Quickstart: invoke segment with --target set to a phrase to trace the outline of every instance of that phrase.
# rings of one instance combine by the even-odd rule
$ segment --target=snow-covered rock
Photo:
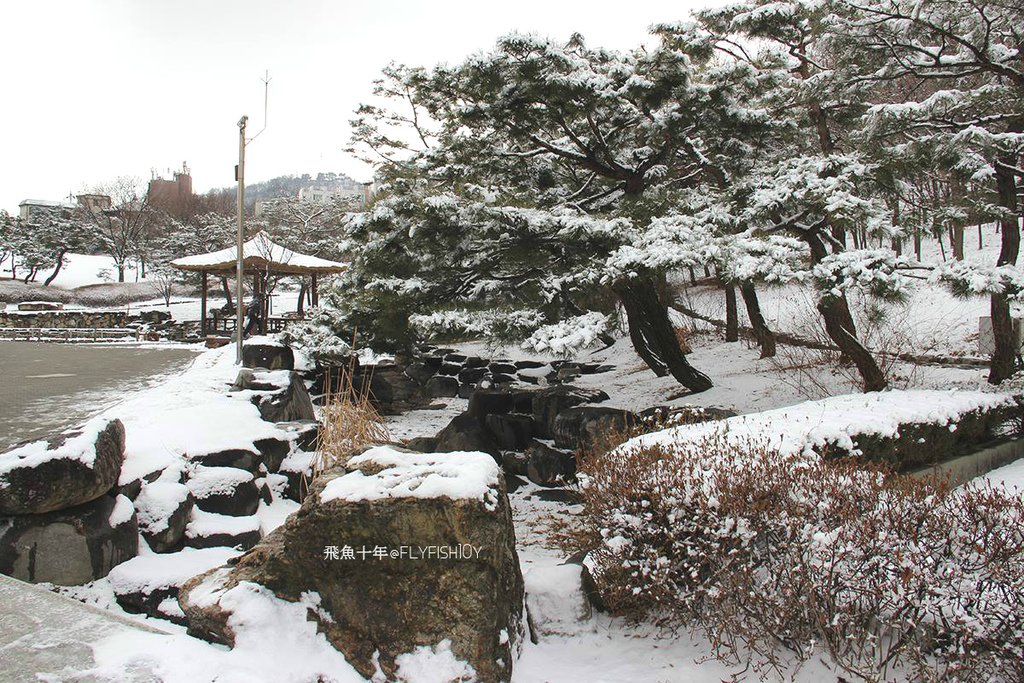
[[[138,518],[140,532],[155,552],[169,552],[180,547],[183,541],[186,527],[194,504],[194,499],[187,486],[176,482],[159,480],[144,485],[135,502]]]
[[[192,548],[227,547],[232,548],[237,547],[246,550],[254,546],[262,537],[259,515],[241,516],[232,516],[206,512],[198,508],[193,508],[185,533],[185,545]]]
[[[252,473],[245,470],[231,467],[212,467],[198,466],[193,469],[186,483],[187,488],[194,498],[196,506],[205,512],[237,516],[249,516],[255,513],[259,502],[259,492]]]
[[[536,566],[524,573],[529,624],[535,641],[554,636],[572,636],[596,630],[592,608],[583,586],[583,566],[578,564],[562,564],[553,566]]]
[[[318,599],[308,612],[328,640],[366,678],[383,675],[400,680],[431,655],[448,667],[460,661],[482,681],[508,681],[522,638],[523,591],[509,504],[503,488],[500,469],[490,456],[480,453],[414,453],[383,446],[373,448],[318,476],[300,511],[235,563],[188,582],[179,596],[191,633],[231,645],[237,644],[240,621],[230,596],[250,586],[263,592],[272,586],[276,597],[298,603],[315,594]]]
[[[27,443],[0,455],[0,514],[38,514],[65,509],[93,501],[110,491],[118,481],[125,453],[125,428],[119,420],[98,417],[77,428],[71,429],[49,439]]]
[[[170,617],[164,602],[169,599],[175,602],[180,588],[188,580],[223,564],[241,552],[230,548],[217,548],[195,549],[188,548],[171,554],[155,554],[136,557],[115,567],[107,577],[118,603],[129,612],[139,612],[160,618]]]

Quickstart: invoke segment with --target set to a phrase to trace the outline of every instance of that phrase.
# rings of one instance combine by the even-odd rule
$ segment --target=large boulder
[[[534,440],[527,446],[525,454],[526,462],[525,473],[530,480],[538,485],[548,487],[559,487],[575,481],[577,465],[574,452],[561,450],[539,440]]]
[[[307,421],[316,419],[312,402],[304,381],[298,373],[289,371],[287,381],[278,391],[255,395],[256,404],[263,420],[270,422]]]
[[[491,414],[486,417],[486,426],[495,439],[500,449],[510,451],[522,451],[530,440],[533,434],[533,419],[531,415],[515,413],[507,414]]]
[[[176,601],[180,587],[191,579],[223,564],[241,552],[230,548],[217,548],[195,549],[189,548],[170,555],[152,555],[138,556],[119,565],[112,570],[107,578],[118,604],[127,611],[165,619],[184,625],[184,615]]]
[[[300,511],[234,564],[192,580],[183,587],[178,597],[193,635],[232,645],[235,637],[231,625],[231,591],[244,581],[271,589],[281,599],[298,602],[311,592],[321,598],[317,609],[309,611],[319,630],[364,677],[378,679],[378,665],[390,681],[396,672],[398,657],[422,648],[433,648],[448,640],[452,655],[471,665],[479,682],[508,681],[522,637],[523,585],[517,557],[510,509],[497,465],[484,453],[416,454],[378,446],[331,469],[316,480]]]
[[[125,433],[122,423],[117,419],[95,418],[84,425],[49,439],[23,444],[0,456],[0,514],[40,514],[74,507],[100,498],[116,485],[124,459]]]
[[[484,424],[488,415],[499,415],[511,413],[532,413],[533,399],[536,390],[515,390],[507,388],[478,388],[470,397],[467,412]]]
[[[127,496],[105,496],[77,507],[36,515],[17,515],[0,519],[0,573],[28,582],[45,582],[61,585],[80,585],[106,576],[112,568],[136,555],[138,550],[138,525],[134,508]]]
[[[555,443],[559,448],[589,450],[600,446],[616,436],[626,437],[629,429],[638,425],[641,419],[631,411],[601,406],[577,406],[562,411],[556,416],[553,433]]]
[[[486,453],[492,456],[496,462],[500,462],[500,449],[493,436],[482,423],[468,413],[462,413],[451,420],[451,422],[436,435],[437,440],[436,447],[437,452],[445,453],[450,452],[470,452],[474,451]]]
[[[584,404],[598,403],[609,399],[609,395],[600,390],[586,389],[566,385],[543,389],[534,393],[532,407],[535,424],[535,433],[538,437],[546,439],[555,438],[555,422],[557,415],[566,409]]]
[[[291,348],[282,344],[276,344],[269,342],[247,342],[243,344],[242,363],[245,368],[263,368],[269,370],[293,370],[295,366],[294,359],[294,354]]]

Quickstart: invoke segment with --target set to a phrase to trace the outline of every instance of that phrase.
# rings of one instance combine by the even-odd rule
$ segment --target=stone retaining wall
[[[119,311],[107,311],[103,312],[89,311],[47,311],[43,312],[0,312],[0,327],[5,328],[124,328],[135,316]]]

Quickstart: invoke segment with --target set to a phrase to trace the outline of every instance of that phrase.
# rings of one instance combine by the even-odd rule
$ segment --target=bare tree
[[[96,226],[100,244],[105,252],[111,257],[118,272],[118,281],[123,283],[127,264],[133,257],[137,257],[146,237],[146,231],[156,212],[150,206],[145,183],[135,176],[121,176],[110,183],[95,187],[93,192],[110,196],[110,208],[87,212],[86,215]]]

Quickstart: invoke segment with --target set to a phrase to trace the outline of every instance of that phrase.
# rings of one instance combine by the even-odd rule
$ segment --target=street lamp
[[[237,249],[236,272],[236,364],[242,364],[244,319],[243,301],[244,263],[244,194],[245,132],[248,117],[243,115],[238,122],[239,132],[239,160],[236,168],[237,192]]]
[[[245,134],[248,117],[243,115],[237,123],[239,130],[239,160],[236,169],[236,179],[238,184],[237,195],[237,246],[236,269],[236,363],[241,365],[243,350],[244,310],[243,305],[244,289],[243,285],[244,279],[244,180],[245,150],[246,145],[256,139],[267,128],[267,114],[268,92],[270,79],[269,72],[265,72],[265,76],[261,79],[265,86],[264,127],[250,139],[246,140]]]

